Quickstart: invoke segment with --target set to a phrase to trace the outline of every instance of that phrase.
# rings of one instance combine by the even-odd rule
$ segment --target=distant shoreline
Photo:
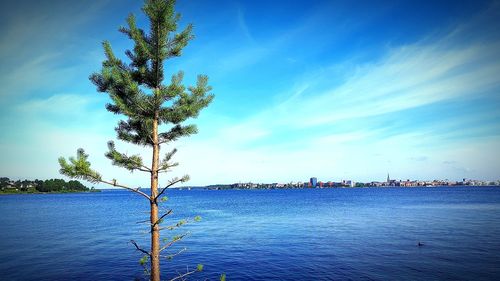
[[[186,187],[172,188],[172,190],[234,190],[318,190],[341,189],[386,189],[391,188],[404,189],[427,188],[443,188],[441,187],[454,188],[469,187],[473,188],[494,187],[500,187],[500,185],[455,185],[451,186],[447,185],[441,185],[437,186],[413,186],[409,187],[401,186],[375,186],[353,187],[340,187],[342,186],[334,187],[279,187],[252,188],[236,187],[214,187],[210,186],[204,187]]]
[[[236,190],[240,191],[245,190],[324,190],[347,189],[412,189],[425,188],[429,189],[436,188],[460,188],[464,187],[469,188],[486,188],[490,187],[500,188],[500,185],[490,185],[474,186],[470,185],[454,186],[450,186],[442,185],[440,186],[416,186],[412,187],[394,186],[362,187],[328,187],[318,188],[320,187],[312,188],[303,187],[297,188],[288,187],[282,188],[226,188],[204,187],[186,187],[170,188],[170,190],[188,191],[193,190],[204,190],[217,191]],[[19,195],[40,194],[44,195],[55,194],[82,193],[92,193],[104,191],[116,191],[121,190],[126,191],[125,189],[117,188],[115,189],[95,189],[83,191],[79,190],[69,191],[70,190],[63,191],[41,192],[12,191],[7,192],[3,191],[0,191],[0,196],[5,195]]]
[[[80,182],[75,180],[71,180],[67,182],[63,179],[33,180],[11,180],[7,177],[0,177],[0,194],[34,194],[65,193],[86,192],[90,192],[95,191],[94,187],[89,188],[84,185]]]
[[[17,195],[22,194],[20,195],[35,194],[58,194],[77,193],[90,193],[101,192],[101,190],[99,189],[95,189],[91,190],[85,190],[87,191],[77,190],[56,191],[46,192],[38,192],[18,191],[13,191],[9,190],[8,192],[2,191],[0,191],[0,195]]]

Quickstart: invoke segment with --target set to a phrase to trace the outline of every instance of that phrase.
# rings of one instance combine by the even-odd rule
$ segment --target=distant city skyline
[[[188,185],[207,185],[212,183],[305,181],[313,175],[319,179],[332,177],[366,182],[374,180],[385,181],[387,173],[397,179],[446,179],[458,181],[464,178],[492,181],[500,178],[500,47],[500,1],[379,1],[375,2],[301,1],[280,2],[240,1],[178,1],[177,10],[182,14],[181,27],[193,22],[195,39],[184,49],[182,57],[166,62],[167,76],[180,70],[185,71],[185,85],[191,85],[198,74],[208,74],[216,100],[193,122],[199,126],[199,134],[173,144],[179,150],[175,160],[181,164],[170,174],[174,176],[191,175]],[[59,1],[46,2],[34,1],[3,1],[0,5],[0,104],[2,108],[0,115],[0,175],[15,179],[41,179],[60,178],[58,156],[74,156],[79,146],[85,149],[93,166],[107,179],[118,178],[130,185],[147,186],[148,178],[138,172],[133,174],[113,166],[104,156],[107,140],[115,140],[114,128],[120,117],[106,111],[107,96],[98,93],[87,77],[99,69],[104,56],[100,42],[109,40],[116,54],[125,59],[124,50],[131,47],[130,41],[117,30],[131,11],[138,16],[138,26],[147,27],[140,9],[141,1]],[[132,154],[143,153],[142,148],[116,142],[117,149]]]
[[[440,186],[500,186],[500,179],[496,180],[488,181],[476,179],[468,179],[464,178],[460,181],[454,181],[446,179],[420,180],[416,179],[412,180],[408,179],[404,180],[398,179],[390,179],[388,176],[386,181],[364,181],[359,182],[351,179],[344,179],[340,181],[332,180],[319,180],[315,177],[311,177],[309,181],[285,182],[273,182],[269,183],[257,182],[237,182],[230,184],[212,184],[204,186],[199,186],[185,185],[178,187],[182,189],[187,188],[197,188],[222,189],[229,189],[233,188],[242,189],[258,189],[281,188],[325,188],[348,187],[427,187],[431,186],[435,187]]]
[[[219,190],[220,189],[255,189],[306,188],[322,188],[355,187],[401,187],[405,188],[420,187],[434,187],[451,186],[455,187],[466,186],[500,186],[500,180],[489,181],[466,179],[462,179],[462,181],[436,180],[388,180],[384,182],[375,181],[363,182],[358,182],[350,180],[334,181],[319,181],[315,182],[316,178],[312,177],[309,181],[287,182],[274,182],[270,183],[254,182],[240,182],[229,184],[214,184],[203,186],[193,186],[187,185],[179,186],[180,189],[202,188]]]

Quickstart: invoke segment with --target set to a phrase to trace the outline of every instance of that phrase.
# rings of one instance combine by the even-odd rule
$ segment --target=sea
[[[167,192],[168,200],[162,203],[162,211],[172,210],[172,214],[167,216],[162,226],[175,225],[183,219],[187,222],[178,228],[162,230],[162,237],[167,242],[184,233],[189,234],[162,253],[166,257],[161,262],[162,280],[168,280],[196,269],[198,264],[203,264],[203,270],[189,275],[189,280],[218,280],[223,272],[228,280],[500,280],[500,187],[429,187],[425,188],[343,188],[321,189],[247,190],[172,190]],[[0,196],[0,280],[148,280],[139,261],[143,255],[129,241],[134,240],[141,247],[149,249],[149,236],[147,223],[149,203],[142,197],[125,190],[105,190],[95,193],[12,195]],[[201,215],[202,221],[196,222],[194,218]]]

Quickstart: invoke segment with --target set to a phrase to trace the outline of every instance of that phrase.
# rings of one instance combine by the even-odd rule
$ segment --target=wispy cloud
[[[50,96],[58,92],[65,91],[70,88],[74,91],[75,85],[81,85],[74,81],[80,81],[88,76],[88,66],[93,63],[98,66],[100,61],[88,61],[95,49],[100,49],[99,42],[87,33],[82,32],[90,22],[95,19],[97,13],[110,2],[106,0],[93,3],[75,2],[70,5],[64,1],[54,1],[49,4],[41,2],[6,3],[6,9],[2,9],[0,15],[4,21],[0,28],[0,59],[2,63],[0,67],[0,102],[14,103],[29,95],[43,97]],[[95,41],[95,48],[82,50],[81,46],[85,46]]]
[[[55,114],[61,116],[65,116],[79,114],[83,114],[88,111],[84,109],[90,105],[93,105],[96,101],[101,100],[97,95],[88,95],[66,94],[57,94],[59,95],[54,95],[47,98],[37,98],[29,100],[17,106],[17,109],[23,114]]]
[[[382,115],[454,99],[472,97],[476,98],[482,95],[489,95],[500,86],[500,80],[497,76],[500,71],[500,56],[497,51],[500,47],[500,41],[484,42],[458,42],[452,38],[428,44],[418,43],[390,49],[387,55],[375,62],[353,68],[350,75],[343,84],[319,93],[307,93],[307,86],[290,93],[291,97],[280,104],[273,105],[266,111],[258,114],[256,118],[261,120],[263,127],[284,126],[292,128],[304,128],[315,126],[333,125],[342,121]],[[304,85],[314,84],[315,80],[304,81]],[[318,77],[316,81],[325,81],[324,77]],[[322,76],[329,76],[327,72]]]

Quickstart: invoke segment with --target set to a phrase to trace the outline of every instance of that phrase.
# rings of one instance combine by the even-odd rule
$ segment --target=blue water
[[[406,188],[275,190],[243,190],[221,191],[197,190],[171,191],[166,205],[175,211],[168,221],[173,222],[197,215],[202,216],[203,222],[188,224],[182,229],[191,233],[176,249],[189,248],[171,261],[162,261],[162,276],[165,280],[194,267],[199,263],[204,264],[204,271],[192,276],[189,280],[217,280],[220,273],[225,272],[228,280],[500,280],[500,188],[486,188],[462,187],[458,188]],[[117,190],[98,193],[0,196],[0,280],[132,280],[145,278],[138,262],[141,256],[129,242],[132,238],[148,248],[146,225],[136,223],[147,218],[148,203],[141,197],[126,191]],[[169,237],[175,235],[167,230],[162,235]],[[415,246],[420,240],[422,247]]]

